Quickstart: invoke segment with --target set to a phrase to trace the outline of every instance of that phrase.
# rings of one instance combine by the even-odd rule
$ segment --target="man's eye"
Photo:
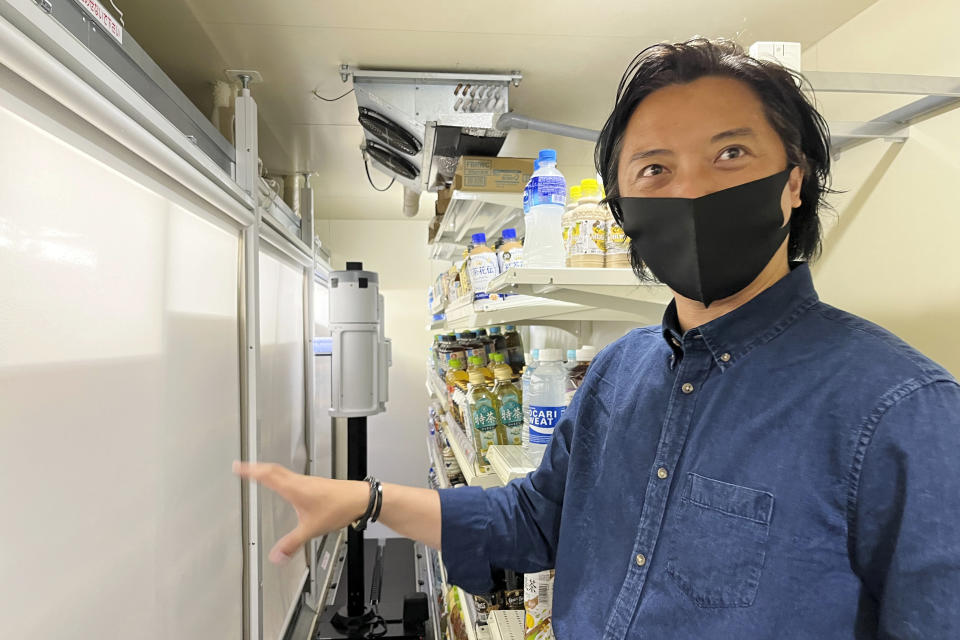
[[[725,149],[721,152],[719,158],[725,160],[730,160],[740,158],[746,154],[745,150],[742,147],[734,146]]]
[[[659,175],[663,173],[664,169],[663,165],[653,164],[645,167],[641,170],[640,175],[642,177],[651,177]]]

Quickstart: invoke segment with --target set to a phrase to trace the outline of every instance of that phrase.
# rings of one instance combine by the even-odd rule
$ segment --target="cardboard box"
[[[534,158],[519,158],[464,156],[459,160],[454,179],[453,188],[457,190],[488,192],[522,193],[533,172]]]
[[[444,215],[440,214],[436,214],[430,222],[428,226],[428,239],[427,243],[432,244],[435,238],[441,227]]]
[[[446,212],[452,197],[453,188],[445,188],[438,190],[437,195],[436,207],[435,210],[437,215],[442,215]]]

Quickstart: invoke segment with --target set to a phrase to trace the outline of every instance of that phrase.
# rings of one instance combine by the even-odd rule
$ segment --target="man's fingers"
[[[293,473],[279,465],[268,463],[250,463],[234,461],[233,466],[233,472],[240,477],[252,479],[273,490],[289,501],[291,498],[290,489],[286,480]]]
[[[270,561],[275,564],[284,564],[289,561],[290,557],[299,550],[310,537],[301,524],[278,541],[269,554]]]

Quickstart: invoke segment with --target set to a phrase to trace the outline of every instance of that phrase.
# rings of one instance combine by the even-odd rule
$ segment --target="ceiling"
[[[654,42],[683,40],[694,35],[730,37],[747,46],[757,40],[798,41],[808,47],[872,4],[876,0],[679,0],[653,3],[646,0],[619,0],[602,2],[489,0],[470,3],[369,0],[362,2],[307,0],[118,0],[127,30],[204,113],[211,112],[211,82],[224,78],[224,69],[255,69],[264,79],[251,87],[261,115],[260,152],[266,168],[273,173],[314,171],[316,217],[339,219],[400,219],[403,193],[399,185],[379,194],[368,184],[358,147],[362,138],[352,93],[332,104],[314,98],[312,90],[333,99],[352,87],[342,83],[337,69],[343,63],[363,68],[484,72],[522,71],[524,79],[510,94],[511,109],[532,117],[599,129],[611,108],[618,80],[627,64],[640,49]],[[593,144],[525,131],[512,131],[500,155],[531,156],[546,145],[558,149],[560,168],[574,181],[593,175]],[[418,220],[433,215],[433,195],[423,196]],[[374,182],[382,188],[390,179],[373,171]]]

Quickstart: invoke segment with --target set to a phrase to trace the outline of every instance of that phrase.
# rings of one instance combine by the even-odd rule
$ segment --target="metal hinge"
[[[53,9],[53,5],[51,0],[34,0],[35,4],[43,11],[48,14],[52,14]]]

